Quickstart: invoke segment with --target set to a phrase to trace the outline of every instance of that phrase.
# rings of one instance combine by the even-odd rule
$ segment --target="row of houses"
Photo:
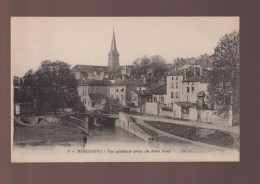
[[[79,83],[78,90],[79,95],[86,109],[89,110],[102,109],[105,103],[105,99],[108,98],[118,101],[123,107],[127,108],[131,111],[141,113],[172,117],[170,118],[184,119],[188,120],[214,123],[229,124],[229,119],[224,116],[216,115],[212,109],[208,104],[206,98],[208,94],[207,88],[208,84],[206,79],[203,75],[205,68],[196,64],[184,65],[180,71],[175,71],[171,74],[166,76],[162,76],[153,81],[147,83],[145,79],[137,80],[131,80],[131,73],[126,71],[128,68],[124,67],[121,74],[113,78],[110,77],[98,78],[93,77],[96,73],[89,77],[90,80],[83,80],[83,82]],[[102,76],[106,76],[105,72]],[[129,76],[125,78],[121,76]]]

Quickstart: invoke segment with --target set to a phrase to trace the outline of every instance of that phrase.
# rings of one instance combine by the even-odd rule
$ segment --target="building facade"
[[[183,80],[183,76],[181,75],[173,75],[171,76],[167,76],[167,102],[166,104],[170,107],[172,107],[174,102],[180,102],[182,100],[182,96]]]
[[[120,104],[124,106],[125,107],[127,106],[126,99],[126,86],[124,86],[112,85],[110,88],[110,98],[114,99],[120,102]]]
[[[86,110],[90,111],[94,109],[93,108],[101,107],[104,105],[101,105],[106,97],[110,97],[110,82],[105,80],[99,81],[101,80],[92,80],[84,83],[80,83],[77,88],[78,94],[82,103],[83,103],[86,109]]]
[[[88,86],[85,84],[80,84],[80,86],[79,84],[77,88],[78,94],[79,98],[80,96],[80,100],[84,105],[86,110],[89,110],[90,109],[92,105],[91,103],[92,103],[89,95]]]
[[[187,102],[196,103],[198,100],[198,96],[197,96],[199,92],[203,92],[204,91],[206,95],[208,94],[207,89],[208,84],[204,82],[201,82],[199,78],[197,77],[193,77],[191,78],[183,81],[182,87],[183,86],[181,102]]]

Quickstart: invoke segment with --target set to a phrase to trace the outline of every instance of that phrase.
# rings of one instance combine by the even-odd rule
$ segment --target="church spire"
[[[115,37],[114,28],[113,30],[113,36],[111,46],[111,50],[116,50],[116,44]]]
[[[109,54],[110,56],[110,54],[115,55],[119,55],[118,51],[117,50],[116,46],[115,33],[113,28],[113,35],[112,39],[111,48]]]
[[[108,66],[110,69],[111,70],[116,70],[120,67],[119,62],[119,54],[116,47],[116,42],[114,29],[113,28],[113,33],[111,47],[110,51],[108,55]]]

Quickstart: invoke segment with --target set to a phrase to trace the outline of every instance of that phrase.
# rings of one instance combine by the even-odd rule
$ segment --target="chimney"
[[[184,80],[186,80],[186,69],[184,67]]]

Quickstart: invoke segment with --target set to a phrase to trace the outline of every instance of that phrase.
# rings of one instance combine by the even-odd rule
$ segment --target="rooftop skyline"
[[[36,70],[44,60],[60,60],[68,63],[72,67],[78,64],[87,65],[98,65],[107,66],[108,62],[108,56],[111,46],[111,40],[114,28],[117,45],[117,49],[120,55],[119,60],[121,66],[126,65],[131,65],[135,59],[147,55],[160,55],[165,58],[168,63],[172,63],[174,58],[181,57],[186,58],[199,56],[206,53],[212,54],[220,38],[226,34],[239,30],[239,17],[13,17],[11,20],[11,60],[12,74],[22,76],[30,69]]]

